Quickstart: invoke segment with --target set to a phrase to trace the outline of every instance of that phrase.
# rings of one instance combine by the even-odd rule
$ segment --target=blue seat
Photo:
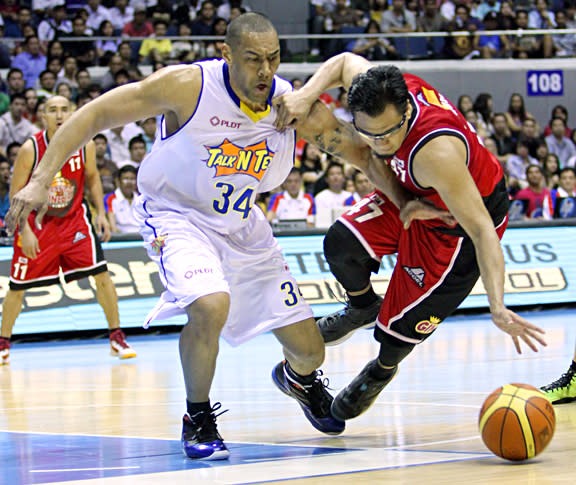
[[[428,50],[428,40],[424,37],[395,37],[393,40],[399,56],[402,59],[425,59],[429,57]]]

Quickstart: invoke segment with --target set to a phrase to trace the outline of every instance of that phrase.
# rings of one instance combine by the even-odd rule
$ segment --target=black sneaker
[[[331,314],[318,320],[317,323],[324,341],[327,346],[336,345],[350,338],[355,331],[361,328],[370,328],[374,327],[383,299],[379,297],[377,301],[364,308],[359,308],[348,305],[342,310]]]
[[[289,377],[285,369],[285,361],[281,361],[273,370],[272,375],[273,382],[282,392],[298,401],[305,415],[312,425],[318,430],[326,434],[333,435],[341,434],[345,428],[345,423],[334,418],[331,414],[330,410],[333,398],[326,389],[327,385],[327,378],[323,382],[319,377],[323,375],[321,370],[316,371],[316,378],[311,385],[305,386],[295,381]]]
[[[214,412],[221,408],[221,403],[215,403],[210,412],[203,411],[193,415],[185,414],[183,418],[183,427],[182,431],[181,444],[183,452],[186,456],[192,459],[215,460],[227,459],[229,456],[229,451],[224,443],[222,438],[217,429],[216,421],[216,417],[227,411],[216,414]]]
[[[394,377],[398,371],[398,367],[396,366],[387,380],[378,380],[370,375],[371,366],[378,365],[377,360],[373,360],[367,364],[358,376],[345,388],[337,395],[332,404],[331,408],[331,412],[334,417],[340,420],[346,420],[354,418],[360,415],[370,407],[384,388]]]

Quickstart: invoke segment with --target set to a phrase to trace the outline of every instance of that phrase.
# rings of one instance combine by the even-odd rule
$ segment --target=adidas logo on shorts
[[[418,267],[414,267],[402,266],[403,270],[407,272],[408,274],[417,285],[421,288],[424,286],[424,282],[425,272],[422,268]]]
[[[79,242],[87,237],[86,235],[79,231],[75,234],[73,241],[73,243]]]

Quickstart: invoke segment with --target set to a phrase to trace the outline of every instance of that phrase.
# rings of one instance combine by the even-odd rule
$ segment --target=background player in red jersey
[[[60,282],[59,273],[61,269],[67,282],[93,275],[96,284],[97,299],[104,311],[110,331],[111,354],[123,358],[135,357],[137,353],[126,343],[124,334],[120,328],[116,291],[109,274],[98,237],[91,223],[91,215],[87,204],[83,199],[85,181],[97,212],[96,223],[104,241],[110,239],[110,231],[105,212],[102,187],[95,159],[94,142],[90,141],[86,146],[72,155],[53,180],[50,188],[49,207],[41,229],[35,227],[33,214],[28,218],[28,222],[15,233],[10,288],[6,295],[3,305],[0,344],[0,364],[7,364],[9,359],[10,339],[15,321],[21,310],[25,289],[51,285]],[[22,146],[15,163],[10,192],[11,197],[27,183],[33,170],[41,163],[47,145],[56,131],[70,115],[72,110],[68,99],[55,95],[47,101],[42,115],[46,129],[27,140]]]
[[[454,106],[431,86],[415,76],[403,74],[394,66],[374,66],[361,57],[346,53],[325,62],[303,88],[276,101],[279,110],[276,126],[302,125],[307,136],[322,148],[369,169],[367,174],[381,191],[364,199],[329,228],[324,244],[325,255],[332,272],[347,291],[350,303],[346,309],[318,321],[326,344],[338,344],[357,329],[376,323],[375,337],[381,344],[380,352],[334,400],[331,414],[342,420],[354,418],[366,410],[395,375],[400,361],[431,334],[445,318],[453,312],[470,292],[480,275],[486,289],[493,322],[512,337],[517,351],[521,353],[520,340],[537,352],[536,342],[546,345],[539,333],[545,333],[504,306],[504,259],[499,242],[507,223],[508,197],[500,164],[482,145],[470,126]],[[340,85],[348,91],[348,103],[353,116],[353,127],[319,121],[318,95],[326,89]],[[378,271],[381,256],[398,252],[398,260],[383,302],[370,285],[370,273]],[[451,213],[459,224],[452,226],[439,219],[415,220],[409,200],[420,197]],[[350,159],[349,144],[361,140],[366,148]],[[369,159],[380,161],[377,177],[371,172],[376,164],[366,163]]]

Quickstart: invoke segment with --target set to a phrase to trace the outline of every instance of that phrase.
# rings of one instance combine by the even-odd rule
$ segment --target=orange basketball
[[[512,383],[498,388],[487,397],[482,406],[479,417],[479,428],[481,436],[486,446],[495,454],[506,459],[516,461],[526,460],[534,457],[544,450],[552,438],[555,430],[555,412],[553,406],[543,393],[534,387],[524,384]]]

